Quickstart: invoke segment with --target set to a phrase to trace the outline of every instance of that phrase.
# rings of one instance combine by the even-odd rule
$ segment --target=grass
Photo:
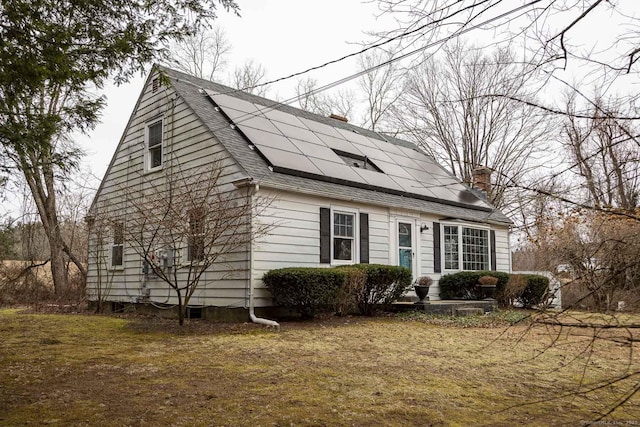
[[[639,381],[638,377],[592,393],[573,393],[588,383],[593,384],[640,368],[640,362],[631,356],[629,344],[610,339],[597,340],[594,346],[584,330],[555,329],[518,322],[523,315],[511,311],[467,320],[423,316],[375,318],[335,318],[313,323],[283,323],[280,333],[254,324],[214,324],[193,320],[180,330],[173,321],[150,318],[122,318],[80,315],[40,315],[0,309],[0,425],[128,426],[159,425],[192,426],[226,425],[277,426],[335,425],[339,426],[418,425],[451,426],[574,425],[597,418]],[[608,419],[621,421],[640,420],[640,396],[634,397]]]

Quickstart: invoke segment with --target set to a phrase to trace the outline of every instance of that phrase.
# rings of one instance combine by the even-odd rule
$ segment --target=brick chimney
[[[472,180],[473,188],[479,191],[487,198],[491,195],[491,178],[492,170],[484,166],[480,166],[473,169],[472,174]]]
[[[348,122],[348,119],[345,117],[340,115],[334,114],[333,113],[329,115],[329,119],[330,118],[346,123]]]

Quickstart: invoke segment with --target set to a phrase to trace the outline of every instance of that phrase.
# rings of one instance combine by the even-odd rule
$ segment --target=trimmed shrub
[[[347,315],[355,311],[357,307],[356,304],[356,296],[364,287],[366,283],[367,277],[366,273],[362,269],[356,268],[342,268],[346,275],[344,285],[339,290],[336,297],[334,308],[335,313],[340,316]]]
[[[516,301],[518,301],[524,292],[527,286],[527,281],[523,275],[514,274],[510,276],[510,278],[504,289],[497,298],[500,305],[504,307],[509,306],[513,306]]]
[[[262,280],[273,296],[273,300],[276,305],[289,308],[307,318],[313,318],[317,313],[331,311],[334,307],[338,295],[345,282],[348,273],[341,269],[315,268],[284,268],[270,271],[264,274]]]
[[[443,276],[439,279],[440,295],[442,299],[481,299],[482,295],[478,286],[480,278],[484,276],[490,276],[498,279],[496,287],[496,295],[501,295],[509,279],[510,274],[496,271],[465,271]]]
[[[549,279],[543,275],[521,274],[512,274],[504,290],[500,295],[499,299],[499,303],[504,306],[513,305],[517,302],[526,308],[546,302],[547,293],[549,286]]]
[[[549,288],[549,278],[541,275],[534,275],[530,274],[528,275],[524,275],[527,285],[519,299],[525,308],[544,303],[548,294],[547,292]]]
[[[366,281],[362,289],[355,294],[355,302],[361,314],[369,316],[373,314],[377,308],[387,309],[390,308],[391,303],[399,299],[408,289],[412,284],[412,275],[410,271],[404,267],[378,264],[357,264],[348,268],[356,268],[362,270],[366,275]],[[338,270],[343,270],[343,267],[339,267]]]

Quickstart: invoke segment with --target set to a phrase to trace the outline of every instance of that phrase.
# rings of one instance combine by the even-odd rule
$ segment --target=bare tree
[[[603,0],[578,0],[574,2],[554,1],[543,2],[534,0],[507,5],[499,1],[473,0],[468,1],[446,0],[377,0],[381,14],[393,16],[398,27],[389,31],[374,33],[378,44],[382,41],[393,42],[403,48],[421,49],[469,33],[477,40],[484,39],[488,45],[502,45],[516,42],[530,52],[529,62],[546,68],[550,71],[575,65],[583,66],[587,63],[599,68],[612,71],[616,74],[634,72],[640,55],[640,34],[637,18],[637,5],[633,2],[614,2]],[[589,38],[590,25],[601,22],[597,18],[605,19],[612,24],[606,35],[600,33],[597,38]]]
[[[349,90],[340,90],[335,95],[331,95],[323,93],[317,93],[318,83],[315,79],[308,77],[305,79],[298,80],[296,87],[296,94],[298,103],[301,109],[320,115],[327,116],[331,114],[336,114],[350,119],[354,104],[354,94]]]
[[[635,120],[625,120],[620,117],[632,114],[624,109],[625,102],[619,99],[605,100],[602,96],[594,95],[592,102],[581,110],[580,118],[576,111],[579,105],[574,91],[567,96],[566,105],[567,114],[563,124],[562,141],[572,161],[571,169],[580,182],[580,186],[586,191],[586,201],[597,209],[608,208],[618,208],[632,213],[640,202],[640,179],[637,171],[640,166],[640,145],[638,137],[639,130]]]
[[[146,182],[140,190],[126,190],[125,216],[109,215],[107,221],[115,235],[143,259],[144,280],[158,280],[165,283],[172,291],[177,301],[179,324],[183,324],[187,307],[195,291],[202,285],[204,273],[231,261],[239,255],[243,257],[251,241],[263,235],[270,229],[270,225],[260,225],[255,218],[270,204],[270,199],[252,194],[252,187],[235,189],[222,186],[220,164],[216,162],[211,166],[196,170],[167,172],[164,180],[156,179]],[[124,256],[120,251],[116,256]]]
[[[362,70],[371,70],[360,78],[358,82],[360,88],[366,97],[366,101],[365,105],[366,109],[363,120],[363,126],[368,128],[373,131],[380,131],[390,112],[391,108],[403,93],[402,78],[398,64],[392,61],[394,56],[394,51],[377,51],[373,50],[359,57],[359,68]],[[383,67],[378,67],[381,63],[390,63]]]
[[[266,79],[266,71],[262,65],[251,60],[246,61],[243,66],[237,66],[230,78],[230,85],[235,88],[259,96],[265,96],[268,90],[268,86],[259,86]]]
[[[207,31],[202,31],[187,37],[173,45],[170,54],[170,58],[174,68],[197,77],[208,80],[212,80],[223,71],[227,63],[227,57],[232,49],[232,45],[227,37],[223,28],[219,26],[215,26]]]
[[[410,71],[400,102],[393,108],[394,116],[398,129],[419,144],[465,183],[471,183],[474,169],[484,165],[493,171],[492,191],[489,195],[489,201],[498,208],[506,208],[512,201],[508,189],[513,188],[536,164],[535,159],[545,150],[552,123],[550,119],[536,109],[505,97],[490,96],[497,93],[508,94],[524,99],[532,99],[531,89],[527,89],[528,80],[526,70],[514,64],[512,54],[507,50],[499,49],[488,55],[476,49],[466,49],[462,43],[444,47],[442,58],[428,58],[422,65]]]
[[[123,256],[122,251],[122,245],[116,246],[115,244],[121,241],[117,238],[113,238],[114,234],[113,230],[119,227],[119,223],[114,223],[105,210],[98,211],[94,210],[91,215],[86,218],[88,230],[91,240],[88,244],[88,262],[95,267],[95,279],[92,286],[88,291],[88,296],[91,301],[95,301],[95,313],[103,313],[105,305],[111,293],[116,270],[112,266],[112,260],[121,258]],[[105,250],[104,248],[111,245],[111,250]]]

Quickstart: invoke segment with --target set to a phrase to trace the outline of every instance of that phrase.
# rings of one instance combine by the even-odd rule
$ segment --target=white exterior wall
[[[127,223],[125,194],[148,187],[148,181],[159,180],[161,185],[166,183],[165,173],[170,169],[181,170],[184,176],[217,158],[223,170],[219,182],[232,188],[228,183],[245,176],[224,148],[211,134],[189,107],[176,95],[171,87],[161,86],[156,93],[152,93],[151,82],[158,75],[150,77],[105,177],[95,203],[93,212],[106,212],[109,216],[120,215],[126,229]],[[143,285],[149,290],[149,302],[173,304],[177,302],[174,292],[168,285],[159,279],[151,277],[143,284],[142,258],[125,240],[122,268],[99,268],[95,261],[96,255],[108,262],[111,248],[111,233],[107,231],[107,241],[100,243],[95,231],[90,237],[89,254],[95,260],[89,264],[87,283],[89,297],[94,300],[99,288],[108,301],[135,302],[143,294]],[[240,307],[247,305],[248,263],[248,247],[243,247],[228,255],[223,262],[218,262],[205,272],[196,291],[190,301],[190,305],[202,305]],[[163,166],[161,171],[144,172],[145,133],[146,125],[159,117],[163,118]]]
[[[256,306],[267,306],[271,303],[269,294],[262,283],[261,278],[269,270],[288,267],[331,267],[331,264],[320,264],[320,218],[319,211],[320,207],[352,210],[369,215],[369,263],[389,264],[388,226],[389,216],[387,209],[348,202],[338,201],[306,195],[265,190],[261,189],[258,195],[271,199],[272,203],[266,211],[259,217],[259,221],[272,225],[274,228],[266,235],[254,242],[252,277],[255,289]]]
[[[397,265],[398,261],[397,248],[397,221],[414,223],[415,238],[414,242],[415,254],[414,277],[429,276],[435,280],[430,290],[430,298],[438,299],[438,283],[441,273],[434,273],[433,235],[433,222],[440,222],[438,217],[413,211],[382,207],[343,201],[338,201],[315,196],[261,189],[259,195],[273,200],[270,207],[260,216],[259,221],[274,226],[270,233],[255,241],[253,247],[252,278],[255,288],[256,306],[270,305],[269,294],[261,281],[263,274],[272,269],[291,267],[331,267],[331,264],[320,264],[320,208],[335,208],[369,214],[369,263]],[[509,271],[509,229],[492,227],[496,233],[496,266],[499,271]],[[420,231],[424,224],[425,229]]]

